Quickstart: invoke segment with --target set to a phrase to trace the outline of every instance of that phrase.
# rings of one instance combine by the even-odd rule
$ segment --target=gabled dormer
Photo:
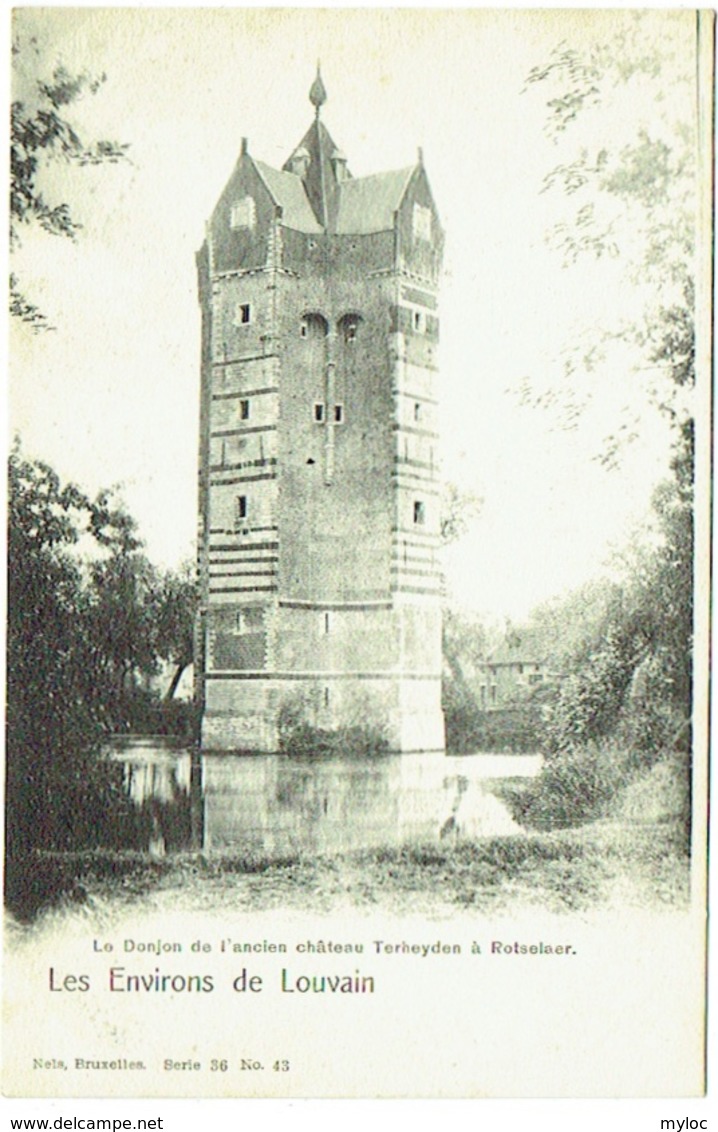
[[[213,212],[209,227],[212,273],[260,268],[268,263],[272,228],[277,219],[289,227],[312,234],[321,232],[300,177],[287,172],[280,172],[249,155],[247,141],[243,139],[241,153],[234,170]]]
[[[345,155],[335,143],[321,119],[321,109],[327,98],[326,90],[319,70],[310,90],[309,98],[315,108],[315,117],[309,129],[282,169],[300,176],[317,221],[326,232],[332,228],[336,216],[338,189],[341,184],[351,177]]]

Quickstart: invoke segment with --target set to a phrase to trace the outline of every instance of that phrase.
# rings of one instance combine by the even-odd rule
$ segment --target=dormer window
[[[302,146],[296,150],[289,160],[288,165],[288,171],[300,177],[305,177],[311,160],[310,155],[306,148]]]
[[[244,229],[253,229],[256,222],[256,207],[254,199],[250,196],[246,196],[233,204],[231,208],[230,217],[230,227],[235,230]]]
[[[432,239],[432,213],[430,208],[414,202],[412,218],[413,235],[416,240],[422,240],[430,243]]]

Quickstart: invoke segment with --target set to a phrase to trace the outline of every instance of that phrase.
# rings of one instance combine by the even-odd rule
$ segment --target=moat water
[[[131,740],[114,748],[113,757],[123,763],[125,792],[135,807],[148,815],[146,848],[160,854],[171,848],[188,847],[199,836],[208,851],[282,855],[300,851],[321,853],[408,843],[448,841],[522,833],[495,790],[498,779],[533,777],[541,769],[541,755],[480,754],[459,756],[416,755],[363,758],[300,758],[275,755],[242,756],[204,755],[193,773],[192,753],[155,740]]]

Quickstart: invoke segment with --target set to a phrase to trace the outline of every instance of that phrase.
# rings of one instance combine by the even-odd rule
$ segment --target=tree
[[[609,468],[619,463],[623,447],[641,432],[641,415],[652,405],[677,428],[691,416],[690,391],[693,381],[694,278],[693,265],[696,203],[694,30],[685,13],[629,12],[612,19],[612,33],[605,38],[576,48],[564,42],[556,47],[546,63],[532,69],[526,87],[547,92],[545,129],[562,156],[545,177],[542,191],[562,195],[567,216],[556,223],[548,237],[568,268],[608,258],[621,262],[630,313],[571,346],[566,352],[562,378],[543,391],[528,381],[523,385],[523,400],[557,409],[565,423],[576,425],[583,406],[601,395],[602,377],[610,365],[626,371],[626,401],[614,431],[608,435],[598,456]]]
[[[82,166],[121,162],[127,158],[128,145],[110,140],[87,141],[82,138],[68,116],[68,109],[85,94],[95,95],[106,80],[105,74],[95,76],[86,71],[71,75],[64,66],[57,64],[48,79],[36,78],[24,97],[13,100],[11,108],[10,156],[10,251],[20,244],[23,229],[35,224],[48,234],[75,239],[82,227],[66,201],[47,202],[41,187],[43,167],[49,162],[62,161]],[[26,297],[16,275],[10,275],[10,312],[36,330],[51,329],[47,316]],[[23,43],[18,37],[12,47],[14,64],[30,59],[38,65],[40,52],[35,38]]]
[[[445,481],[443,488],[441,502],[440,530],[441,542],[445,546],[456,541],[466,533],[473,519],[477,517],[480,512],[483,502],[481,498],[472,492],[461,489],[453,481]]]
[[[662,41],[645,34],[646,13],[623,13],[614,34],[585,48],[559,44],[546,64],[532,69],[527,86],[548,91],[546,131],[562,151],[561,160],[545,177],[544,190],[560,193],[569,214],[549,235],[567,265],[610,257],[624,264],[624,278],[634,287],[631,316],[601,330],[586,349],[573,352],[561,378],[565,389],[581,381],[600,397],[600,367],[629,349],[621,355],[632,409],[607,437],[598,456],[607,467],[615,467],[647,411],[658,411],[669,424],[671,461],[668,478],[654,490],[650,530],[625,556],[621,577],[608,587],[594,623],[589,620],[566,654],[568,676],[549,715],[549,737],[568,783],[575,768],[564,760],[572,752],[582,759],[589,746],[613,736],[651,761],[687,735],[691,710],[693,511],[693,424],[690,393],[695,381],[693,260],[696,194],[693,118],[692,45],[681,14],[664,14]],[[523,390],[537,404],[562,404],[561,380],[550,391]],[[630,104],[640,110],[620,117],[614,111]]]
[[[92,507],[88,498],[73,485],[62,486],[56,474],[46,464],[25,460],[16,444],[11,454],[9,468],[7,672],[7,772],[6,784],[8,853],[16,855],[39,840],[62,845],[72,841],[85,819],[91,820],[92,807],[77,805],[91,789],[95,754],[102,728],[94,710],[91,657],[86,630],[87,608],[80,565],[70,552],[89,527]]]
[[[157,655],[174,665],[174,672],[165,697],[168,701],[174,697],[183,673],[193,660],[194,640],[194,629],[199,597],[194,563],[185,563],[177,570],[169,570],[159,576],[152,604],[152,614],[155,636],[155,648]]]
[[[155,672],[158,658],[168,656],[179,666],[191,651],[192,585],[186,574],[158,573],[145,558],[134,521],[111,491],[102,491],[93,500],[73,484],[64,484],[49,465],[25,458],[16,441],[9,460],[7,684],[7,848],[16,864],[31,847],[75,848],[94,841],[117,785],[100,755],[106,734],[131,728],[137,719],[155,725],[158,713],[135,686],[137,674]],[[185,727],[188,721],[177,717],[173,723]]]

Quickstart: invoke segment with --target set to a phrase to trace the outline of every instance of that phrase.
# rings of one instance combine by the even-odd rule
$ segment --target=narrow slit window
[[[238,633],[242,633],[244,628],[244,616],[242,611],[237,611],[235,617],[235,631]]]
[[[415,525],[424,525],[426,516],[425,505],[424,501],[419,500],[415,500],[413,506],[413,520]]]
[[[239,414],[241,420],[245,420],[249,419],[250,415],[250,404],[249,399],[240,399],[239,406]]]
[[[426,322],[424,312],[416,310],[413,313],[413,328],[416,333],[425,333],[426,327]]]
[[[325,407],[323,402],[318,402],[314,404],[314,421],[317,423],[324,423],[325,417]]]
[[[421,403],[415,402],[414,407],[414,422],[420,422],[422,418],[422,408]]]
[[[246,325],[250,323],[251,319],[251,306],[248,302],[243,304],[238,304],[236,311],[236,323],[240,325]]]
[[[344,418],[343,407],[340,403],[334,406],[334,421],[338,424],[343,423]]]
[[[330,702],[330,692],[329,687],[325,686],[324,691],[324,704],[328,709]]]
[[[328,635],[330,631],[330,617],[328,612],[324,612],[324,631],[325,635]]]
[[[247,518],[248,512],[248,503],[247,496],[241,495],[236,498],[235,510],[236,520],[239,522]]]

